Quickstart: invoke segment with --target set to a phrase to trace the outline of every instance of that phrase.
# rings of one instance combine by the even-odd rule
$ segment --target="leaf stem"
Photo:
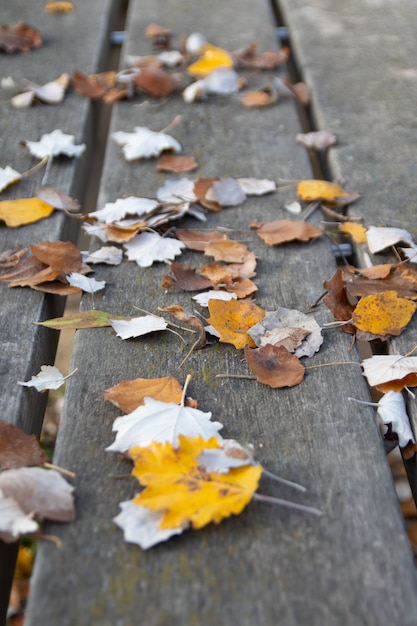
[[[191,380],[192,377],[191,374],[188,374],[185,381],[183,389],[183,391],[180,404],[182,406],[184,406],[185,402],[186,393],[188,385]]]
[[[46,462],[42,464],[43,467],[47,469],[52,469],[69,476],[72,478],[76,478],[76,473],[69,470],[56,465],[48,462]]]
[[[352,397],[348,397],[347,400],[356,402],[357,403],[364,405],[376,407],[377,407],[381,406],[377,403],[367,401],[363,401]]]
[[[300,504],[290,501],[261,494],[256,493],[253,495],[253,499],[263,502],[284,506],[288,508],[292,508],[303,512],[312,514],[318,516],[322,516],[323,512],[316,508]]]
[[[275,481],[283,484],[302,492],[306,492],[307,490],[305,487],[299,484],[276,475],[269,471],[264,468],[263,469],[263,474],[268,477]]]
[[[48,162],[48,156],[44,157],[44,158],[31,168],[25,172],[21,174],[21,178],[24,178],[30,175],[34,172],[36,171]]]

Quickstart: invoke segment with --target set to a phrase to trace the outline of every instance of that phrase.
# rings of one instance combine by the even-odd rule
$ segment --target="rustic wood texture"
[[[414,2],[407,0],[395,5],[387,0],[371,2],[332,0],[306,2],[301,0],[279,2],[283,17],[289,28],[299,67],[313,93],[315,115],[319,128],[333,127],[339,138],[338,145],[329,152],[330,165],[334,177],[345,182],[346,186],[364,194],[360,204],[352,206],[351,213],[363,215],[365,225],[386,226],[408,229],[414,236],[417,210],[415,103],[417,96],[417,73],[415,67],[417,15]],[[387,349],[392,354],[406,354],[417,345],[417,320],[415,316],[402,335],[388,342]],[[359,264],[388,262],[388,257],[380,254],[371,258],[365,245],[356,249]],[[417,456],[405,462],[416,502],[417,498]],[[405,396],[414,432],[417,433],[417,406],[415,400]],[[331,50],[331,54],[322,54],[323,49]]]
[[[44,3],[32,3],[17,0],[2,4],[1,23],[11,26],[22,19],[41,32],[44,42],[42,47],[25,54],[0,54],[0,77],[12,76],[19,84],[24,78],[42,85],[65,72],[71,74],[76,68],[88,73],[102,69],[109,54],[109,34],[122,3],[114,0],[98,0],[79,4],[74,12],[66,15],[49,15],[44,10]],[[28,380],[40,370],[41,365],[54,363],[58,333],[33,325],[34,322],[62,314],[65,298],[51,297],[27,288],[9,289],[6,283],[0,282],[1,309],[0,314],[0,373],[2,384],[0,399],[0,418],[10,421],[28,433],[40,434],[47,394],[19,386],[16,382]],[[70,89],[63,103],[58,106],[39,105],[23,110],[14,109],[10,103],[11,93],[0,88],[0,123],[1,167],[8,165],[23,173],[36,164],[36,159],[24,148],[19,145],[20,140],[38,141],[43,134],[58,128],[69,134],[74,134],[76,143],[89,142],[90,148],[97,132],[94,106]],[[0,223],[0,252],[19,246],[24,247],[42,241],[76,239],[75,223],[57,212],[52,217],[35,224],[12,229]],[[78,159],[55,158],[47,183],[84,202],[91,158],[91,150]],[[2,192],[1,200],[32,197],[40,186],[44,171],[42,169]],[[4,574],[7,562],[11,567],[14,560],[14,548],[0,543],[0,560]],[[2,586],[0,616],[1,622],[7,606],[8,596],[6,585]]]
[[[45,530],[63,538],[62,551],[45,542],[39,549],[27,616],[28,625],[85,624],[126,625],[138,620],[151,625],[189,624],[215,625],[284,624],[414,624],[417,616],[416,574],[373,412],[347,402],[349,396],[366,397],[368,392],[350,337],[339,331],[326,331],[322,351],[305,365],[350,361],[354,363],[308,370],[305,380],[297,387],[275,391],[251,380],[216,378],[216,373],[247,374],[242,355],[231,346],[219,343],[192,355],[176,376],[184,381],[187,372],[193,375],[189,391],[203,409],[225,424],[224,435],[254,444],[258,459],[267,469],[305,485],[309,491],[302,497],[263,478],[259,492],[290,498],[320,508],[325,515],[319,518],[254,502],[239,516],[196,532],[192,531],[148,551],[124,543],[121,531],[112,522],[120,503],[138,492],[134,479],[115,477],[129,473],[130,463],[104,450],[113,440],[111,425],[120,411],[102,399],[104,390],[124,379],[173,374],[187,351],[173,335],[156,336],[122,342],[111,329],[77,331],[71,367],[80,369],[67,385],[65,406],[54,461],[75,471],[78,517],[71,525],[48,524]],[[304,150],[294,142],[299,129],[293,104],[290,100],[261,111],[246,111],[233,99],[215,99],[188,107],[176,96],[163,103],[148,101],[116,104],[111,129],[128,131],[139,125],[162,130],[180,113],[182,121],[172,132],[188,154],[193,154],[201,165],[194,177],[220,175],[297,179],[311,176]],[[231,236],[244,242],[257,254],[257,304],[271,311],[281,305],[306,311],[322,292],[322,283],[335,269],[330,242],[324,238],[313,243],[266,247],[247,226],[254,219],[265,221],[286,216],[282,206],[294,193],[289,191],[246,201],[244,206],[209,215],[206,227],[231,227]],[[127,52],[146,55],[150,47],[143,35],[148,22],[161,22],[178,34],[202,31],[212,43],[231,49],[256,41],[261,51],[274,46],[272,19],[267,2],[171,2],[168,9],[162,0],[148,2],[131,1]],[[120,314],[135,314],[135,305],[152,312],[174,302],[191,309],[190,295],[171,290],[166,294],[160,284],[169,267],[159,263],[143,271],[131,262],[114,269],[97,268],[96,277],[107,281],[106,289],[95,297],[96,306]],[[118,147],[109,141],[98,208],[126,194],[154,196],[158,187],[171,176],[155,172],[155,163],[126,163]],[[180,260],[194,266],[201,262],[199,255],[186,252]],[[319,322],[331,321],[330,313],[322,306],[316,313]],[[84,310],[91,307],[89,296],[82,303]],[[320,223],[319,214],[310,221]]]

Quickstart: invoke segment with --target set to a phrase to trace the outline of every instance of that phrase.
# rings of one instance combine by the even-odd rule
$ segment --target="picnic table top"
[[[27,624],[128,624],[138,616],[149,624],[171,624],[174,619],[185,624],[283,623],[288,624],[414,624],[417,615],[416,574],[373,411],[347,403],[347,397],[368,398],[368,391],[351,338],[338,330],[327,331],[320,351],[310,365],[349,362],[356,364],[311,369],[299,386],[275,391],[252,380],[215,377],[219,374],[240,375],[248,372],[234,346],[219,343],[192,354],[175,375],[180,379],[192,374],[189,391],[202,409],[224,424],[224,435],[255,446],[256,457],[266,469],[304,485],[308,492],[299,496],[263,477],[260,492],[289,498],[323,510],[321,518],[253,501],[241,515],[185,534],[146,552],[126,542],[113,521],[121,501],[131,499],[138,490],[133,480],[114,477],[130,473],[130,462],[104,450],[113,440],[112,423],[121,412],[103,398],[103,391],[124,379],[173,375],[188,350],[173,336],[122,341],[108,328],[77,331],[71,366],[79,371],[67,383],[65,404],[53,462],[76,472],[77,520],[70,524],[47,524],[46,531],[62,538],[62,550],[45,541],[38,552],[27,616]],[[351,76],[347,54],[369,15],[360,2],[354,9],[298,1],[281,3],[296,57],[312,89],[319,126],[330,126],[338,118],[342,143],[331,155],[332,170],[365,194],[366,220],[391,219],[398,200],[407,205],[397,219],[410,227],[415,198],[394,176],[389,180],[385,146],[397,140],[386,120],[390,104],[372,112],[384,122],[384,140],[374,126],[368,152],[364,152],[369,104],[377,91],[354,96],[339,85],[334,63]],[[225,176],[295,180],[312,177],[306,151],[294,141],[299,125],[293,101],[286,99],[267,109],[247,110],[234,98],[216,98],[186,106],[178,95],[161,103],[150,100],[116,103],[113,108],[110,132],[146,126],[159,131],[181,116],[171,133],[199,163],[198,177]],[[243,205],[208,215],[204,228],[229,228],[231,237],[243,242],[258,256],[256,304],[270,311],[282,306],[308,312],[336,267],[330,241],[324,237],[302,247],[297,243],[268,248],[248,227],[253,220],[265,221],[287,217],[283,205],[294,196],[292,190],[264,197],[247,199]],[[128,37],[122,54],[147,54],[146,25],[160,21],[177,35],[201,30],[209,41],[231,50],[255,41],[261,51],[276,47],[271,11],[267,2],[174,3],[168,13],[164,2],[130,0],[127,27]],[[135,314],[135,306],[154,313],[172,303],[191,309],[190,294],[160,287],[168,268],[163,263],[144,270],[125,260],[120,267],[96,269],[96,278],[107,280],[106,290],[95,295],[95,307],[126,316]],[[100,68],[114,4],[96,0],[96,12],[80,4],[66,22],[56,20],[56,74],[78,68],[87,72]],[[109,138],[97,208],[124,195],[154,196],[163,182],[177,177],[155,171],[155,162],[125,162],[119,148]],[[87,142],[93,106],[72,93],[61,107],[1,116],[3,120],[15,120],[10,137],[21,136],[23,121],[36,136],[60,126]],[[26,325],[9,314],[24,307],[33,313],[25,319],[52,317],[50,298],[0,285],[8,297],[3,326],[19,338],[19,360],[12,345],[8,362],[26,371],[7,371],[7,381],[28,379],[29,362],[24,360]],[[77,162],[58,164],[50,183],[73,195],[84,194],[79,182],[89,173],[87,156]],[[22,406],[19,424],[28,427],[29,406],[36,401],[36,391],[13,390]],[[48,49],[25,59],[22,74],[30,67],[41,83]],[[21,229],[20,243],[46,238],[43,223]],[[53,217],[46,239],[66,237],[66,219]],[[412,143],[406,119],[400,133],[407,155]],[[180,261],[192,266],[201,263],[197,253],[186,251]],[[331,313],[321,306],[314,315],[320,324],[332,320]],[[396,171],[407,181],[410,173],[398,152]],[[330,55],[315,36],[315,28],[333,44]],[[1,230],[7,248],[17,240],[16,232]],[[375,53],[375,38],[367,37],[367,59]],[[364,62],[357,90],[372,70]],[[403,348],[417,332],[412,324],[404,336]],[[66,41],[70,27],[77,29],[77,38]],[[337,28],[350,33],[348,42],[337,35]],[[92,306],[89,294],[80,305],[86,310]],[[321,216],[314,213],[310,223],[319,225]],[[195,221],[187,218],[183,226],[195,227]],[[260,76],[252,79],[262,85],[267,80]],[[388,209],[380,211],[382,196]],[[79,40],[88,47],[81,54]],[[30,375],[38,371],[33,360]],[[38,354],[45,340],[37,341]]]

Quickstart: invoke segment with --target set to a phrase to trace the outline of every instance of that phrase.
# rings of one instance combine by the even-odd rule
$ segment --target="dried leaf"
[[[45,11],[49,13],[66,13],[74,11],[74,6],[71,1],[57,0],[54,1],[50,1],[45,4]]]
[[[336,321],[347,321],[351,319],[354,308],[355,308],[348,299],[345,288],[346,282],[343,268],[338,268],[332,277],[323,283],[323,287],[329,292],[323,297],[323,302],[331,311]],[[355,330],[351,323],[342,326],[342,331],[349,333],[354,333]]]
[[[346,290],[349,295],[356,297],[360,297],[377,294],[386,291],[393,291],[397,292],[398,296],[414,300],[417,299],[417,271],[405,265],[394,265],[389,264],[356,270],[352,268],[353,275],[346,280]],[[346,274],[350,270],[345,267]]]
[[[21,174],[9,166],[4,167],[6,168],[0,168],[0,192],[1,192],[10,185],[14,184],[21,179]]]
[[[248,178],[240,178],[236,180],[247,196],[260,196],[275,192],[276,190],[276,184],[274,181],[266,179]]]
[[[121,131],[113,132],[111,136],[114,141],[119,145],[123,146],[123,152],[126,160],[146,159],[159,156],[164,151],[181,152],[181,146],[178,141],[169,135],[161,132],[155,132],[145,127],[135,127],[134,132],[125,132]]]
[[[257,230],[258,236],[269,245],[276,245],[287,242],[296,240],[305,242],[318,237],[323,234],[321,230],[303,221],[285,220],[277,220],[263,224]]]
[[[33,198],[25,198],[13,200],[0,201],[0,220],[4,221],[8,227],[18,227],[39,221],[48,217],[53,213],[54,207],[39,198],[35,197]]]
[[[204,254],[207,256],[213,256],[216,261],[222,261],[230,263],[243,263],[249,253],[249,251],[245,244],[236,241],[228,240],[222,241],[215,241],[207,245],[204,250]]]
[[[182,178],[179,180],[173,181],[167,180],[162,187],[159,188],[157,192],[157,197],[160,202],[165,203],[172,203],[193,202],[197,200],[197,199],[194,193],[194,181],[187,178]]]
[[[55,366],[42,365],[39,373],[26,382],[18,381],[18,384],[27,387],[34,387],[37,391],[42,392],[46,390],[57,389],[63,385],[68,377],[72,375],[74,372],[65,376]]]
[[[163,516],[163,512],[153,511],[143,506],[139,506],[132,501],[127,501],[120,503],[121,512],[112,520],[123,530],[125,542],[137,544],[144,550],[148,549],[159,543],[167,540],[171,537],[182,533],[188,525],[187,522],[174,529],[160,529],[159,526]]]
[[[71,286],[80,288],[83,291],[87,293],[94,293],[101,290],[105,288],[106,281],[97,281],[96,279],[92,278],[86,276],[76,272],[72,272],[67,278],[68,282]]]
[[[385,425],[391,424],[392,431],[397,435],[400,447],[405,448],[410,441],[415,443],[415,439],[410,426],[410,420],[406,410],[404,398],[402,394],[398,392],[390,391],[379,400],[377,412]]]
[[[168,324],[164,318],[150,315],[146,315],[144,316],[136,317],[129,320],[111,320],[111,324],[118,337],[125,339],[136,337],[158,331],[166,330]]]
[[[103,98],[116,85],[116,72],[114,71],[98,73],[98,74],[87,75],[77,70],[74,70],[73,75],[73,89],[81,95],[89,98],[92,100],[97,100]]]
[[[156,98],[167,97],[173,93],[177,85],[171,74],[157,67],[142,68],[139,73],[134,77],[134,85],[147,94]]]
[[[161,312],[165,312],[171,315],[176,319],[184,323],[184,322],[189,324],[195,328],[199,334],[198,338],[194,344],[193,349],[198,350],[204,348],[207,342],[205,330],[202,322],[198,318],[193,315],[186,312],[181,306],[177,305],[173,305],[160,309]]]
[[[183,243],[176,239],[161,236],[157,233],[151,232],[144,232],[134,237],[130,242],[124,244],[128,259],[136,262],[141,267],[150,267],[156,261],[172,261],[176,255],[181,254],[181,250],[185,247]]]
[[[130,196],[126,198],[119,198],[114,202],[105,204],[104,208],[90,213],[86,216],[89,218],[95,219],[108,224],[122,220],[128,216],[144,217],[149,215],[159,206],[157,201],[148,198],[140,197]]]
[[[88,255],[85,262],[89,264],[104,264],[116,266],[121,264],[123,258],[123,254],[121,249],[114,246],[104,246]]]
[[[196,529],[201,528],[210,522],[218,523],[224,518],[241,512],[251,499],[257,487],[262,470],[260,465],[250,465],[231,469],[225,474],[209,473],[198,464],[198,457],[206,448],[222,447],[216,439],[206,441],[199,437],[192,439],[180,436],[180,444],[178,449],[174,449],[172,445],[154,443],[147,448],[136,448],[129,451],[135,465],[133,473],[146,488],[133,500],[136,504],[164,512],[160,528],[176,528],[188,522]]]
[[[417,357],[407,357],[399,355],[375,355],[362,361],[363,371],[364,376],[367,378],[369,385],[374,386],[381,391],[385,392],[390,391],[401,391],[404,387],[413,386],[417,386]]]
[[[48,460],[46,455],[40,446],[38,441],[35,435],[28,435],[12,424],[0,419],[0,467],[2,470],[9,469],[15,469],[21,467],[38,465],[44,463]]]
[[[353,313],[353,323],[359,330],[381,336],[392,335],[399,336],[406,325],[407,325],[417,308],[417,304],[406,299],[398,297],[396,291],[389,291],[374,295],[361,298]]]
[[[181,384],[174,378],[170,376],[166,377],[148,379],[144,378],[139,378],[132,380],[123,380],[117,385],[105,390],[104,394],[104,398],[117,406],[125,412],[130,413],[140,406],[145,404],[145,398],[149,397],[162,402],[180,404],[183,392]]]
[[[169,266],[175,277],[165,276],[162,286],[167,289],[173,286],[175,286],[186,291],[199,291],[213,286],[213,283],[208,279],[198,274],[196,270],[188,267],[188,269],[179,263],[174,262]]]
[[[300,383],[304,379],[305,369],[299,359],[282,346],[276,346],[269,344],[259,348],[251,349],[247,344],[244,349],[246,361],[256,376],[258,381],[267,385],[273,388],[292,387]]]
[[[38,85],[29,81],[25,85],[24,91],[11,99],[12,105],[16,108],[25,108],[31,105],[35,101],[35,97],[39,101],[52,105],[60,104],[63,100],[69,84],[70,78],[68,74],[62,74],[56,79],[42,85]]]
[[[319,150],[317,151],[325,150],[337,143],[337,139],[335,134],[329,130],[322,130],[320,131],[316,131],[304,133],[298,133],[296,136],[296,142],[304,146],[309,149]]]
[[[208,307],[208,302],[213,299],[217,300],[228,301],[237,299],[237,295],[233,293],[229,293],[225,291],[219,290],[212,290],[193,296],[192,299],[196,301],[199,305],[204,307]]]
[[[5,497],[0,495],[0,539],[7,543],[15,542],[20,536],[32,533],[38,530],[38,523],[32,519],[32,515],[27,515],[15,501],[14,499]]]
[[[367,235],[366,237],[367,228],[360,224],[352,222],[344,222],[338,226],[339,232],[350,235],[352,237],[353,241],[359,244],[367,243]]]
[[[214,181],[205,194],[205,199],[210,202],[218,203],[221,207],[232,206],[237,206],[243,203],[246,198],[246,194],[238,181],[232,178],[221,178]]]
[[[36,196],[56,209],[68,212],[75,212],[80,210],[80,206],[79,202],[61,191],[54,188],[48,187],[44,187],[36,191]]]
[[[210,315],[208,323],[213,326],[220,335],[220,341],[233,344],[237,349],[241,349],[248,345],[255,348],[255,343],[248,333],[248,330],[263,319],[265,315],[265,311],[253,303],[247,303],[235,301],[225,302],[218,300],[210,300],[208,304]]]
[[[342,198],[348,196],[348,192],[338,185],[325,180],[311,179],[313,180],[304,180],[299,182],[297,186],[297,196],[302,200],[308,202],[312,202],[320,200],[333,201],[338,198]]]
[[[116,439],[106,450],[116,452],[125,452],[137,446],[150,446],[156,442],[162,443],[166,442],[175,447],[179,445],[179,438],[183,435],[190,437],[201,437],[205,439],[215,438],[220,440],[222,439],[218,432],[224,426],[220,423],[211,421],[211,412],[206,413],[194,408],[171,402],[162,402],[149,397],[144,397],[144,405],[140,406],[128,415],[116,418],[113,424],[113,431],[117,432]]]
[[[244,94],[240,100],[240,104],[247,108],[262,108],[270,105],[276,102],[278,98],[276,91],[270,87],[265,87],[264,89],[257,91],[249,91]]]
[[[107,327],[111,326],[110,320],[121,319],[127,320],[132,319],[129,317],[117,316],[111,313],[96,309],[67,314],[63,317],[53,318],[37,324],[58,330],[73,329],[71,330],[93,328]]]
[[[194,230],[176,229],[176,235],[185,245],[188,249],[203,252],[209,243],[228,240],[228,236],[217,231],[200,231]]]
[[[32,155],[40,159],[49,158],[60,155],[64,155],[68,157],[79,157],[84,151],[86,147],[85,144],[75,145],[75,139],[74,135],[70,135],[63,133],[59,128],[50,133],[44,134],[38,142],[30,141],[23,141],[24,144],[29,150]]]
[[[157,166],[157,170],[160,171],[180,173],[193,170],[197,168],[198,164],[193,156],[184,156],[164,155],[158,159]]]
[[[81,269],[82,261],[81,253],[73,243],[59,241],[51,242],[45,241],[38,244],[31,245],[30,249],[34,257],[46,265],[50,266],[54,270],[63,274],[67,274]]]
[[[369,226],[366,234],[368,246],[371,253],[374,254],[380,252],[389,247],[394,246],[400,243],[404,243],[413,248],[416,247],[412,236],[406,229],[382,227]]]
[[[24,22],[20,22],[11,27],[4,25],[0,25],[0,50],[4,50],[6,53],[25,52],[23,53],[29,52],[32,48],[36,48],[42,46],[42,39],[39,31],[24,23]]]
[[[230,54],[225,50],[208,43],[202,46],[202,51],[203,53],[200,59],[188,67],[187,71],[190,75],[199,77],[201,78],[206,76],[215,70],[221,67],[232,68],[233,66],[233,60]]]

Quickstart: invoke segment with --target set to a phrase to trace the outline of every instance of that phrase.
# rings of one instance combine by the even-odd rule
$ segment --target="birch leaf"
[[[198,200],[194,192],[194,181],[187,178],[181,178],[180,180],[174,181],[167,180],[162,187],[159,188],[157,192],[157,197],[160,202],[178,204],[184,202],[194,202]]]
[[[54,212],[54,207],[37,197],[32,198],[23,198],[12,200],[5,200],[0,202],[0,220],[4,221],[8,227],[13,228],[18,227],[39,221],[48,217]]]
[[[348,192],[338,185],[325,180],[320,180],[315,179],[311,180],[304,180],[299,182],[297,188],[297,196],[302,200],[308,202],[312,202],[320,200],[334,201],[335,199],[348,196]]]
[[[42,365],[39,373],[26,382],[19,381],[18,384],[28,387],[34,387],[37,391],[41,392],[46,390],[57,389],[63,385],[65,381],[73,372],[65,377],[55,366]]]
[[[137,235],[129,242],[124,245],[128,259],[137,263],[141,267],[150,267],[156,261],[172,261],[177,256],[186,245],[179,240],[167,237],[163,237],[157,233],[153,232],[144,232]]]
[[[164,151],[172,151],[176,153],[181,152],[181,146],[178,141],[169,135],[161,132],[155,132],[145,127],[135,127],[134,132],[128,132],[118,131],[111,134],[113,140],[119,145],[123,147],[123,152],[126,160],[146,159],[159,156]]]
[[[147,215],[155,209],[158,205],[157,201],[147,198],[130,196],[126,198],[119,198],[114,202],[105,204],[104,208],[90,213],[88,214],[88,218],[94,218],[100,221],[109,224],[124,219],[127,215],[141,217]]]
[[[252,349],[248,346],[245,346],[245,357],[249,366],[255,374],[258,381],[273,388],[292,387],[302,382],[306,370],[297,357],[290,353],[287,349],[282,346],[275,346],[268,344],[260,348]]]
[[[212,290],[204,292],[191,297],[196,301],[199,305],[204,307],[208,307],[208,302],[214,299],[217,300],[228,301],[237,299],[237,295],[234,293],[229,293],[225,291],[219,290]]]
[[[117,434],[114,442],[105,450],[117,452],[125,452],[135,447],[148,446],[153,442],[168,442],[174,447],[178,446],[180,434],[189,437],[201,437],[205,439],[215,438],[223,440],[217,432],[224,426],[220,423],[211,421],[211,412],[205,413],[198,409],[171,402],[162,402],[149,397],[144,397],[144,404],[129,414],[116,418],[113,424],[113,429]]]
[[[166,330],[168,324],[164,318],[150,315],[144,315],[146,316],[136,317],[129,320],[111,320],[111,324],[118,337],[125,339],[132,338],[158,331]]]
[[[47,462],[47,457],[40,445],[35,435],[28,435],[12,424],[6,421],[0,420],[0,467],[2,470],[41,464]]]
[[[106,281],[98,281],[94,278],[90,278],[86,276],[76,272],[72,272],[67,278],[69,284],[74,287],[78,287],[87,293],[94,293],[101,290],[105,288]]]
[[[275,192],[276,190],[276,184],[274,181],[266,179],[246,178],[239,178],[237,180],[239,184],[245,193],[250,196],[260,196]]]
[[[228,302],[217,300],[209,300],[208,305],[210,313],[209,323],[220,335],[220,342],[232,343],[237,349],[241,349],[248,345],[255,348],[255,343],[248,333],[249,329],[263,319],[265,315],[265,311],[253,303],[245,303],[232,300]]]
[[[417,357],[406,357],[399,355],[375,355],[362,361],[363,373],[367,379],[369,384],[384,392],[391,391],[401,391],[405,386],[417,386]]]

